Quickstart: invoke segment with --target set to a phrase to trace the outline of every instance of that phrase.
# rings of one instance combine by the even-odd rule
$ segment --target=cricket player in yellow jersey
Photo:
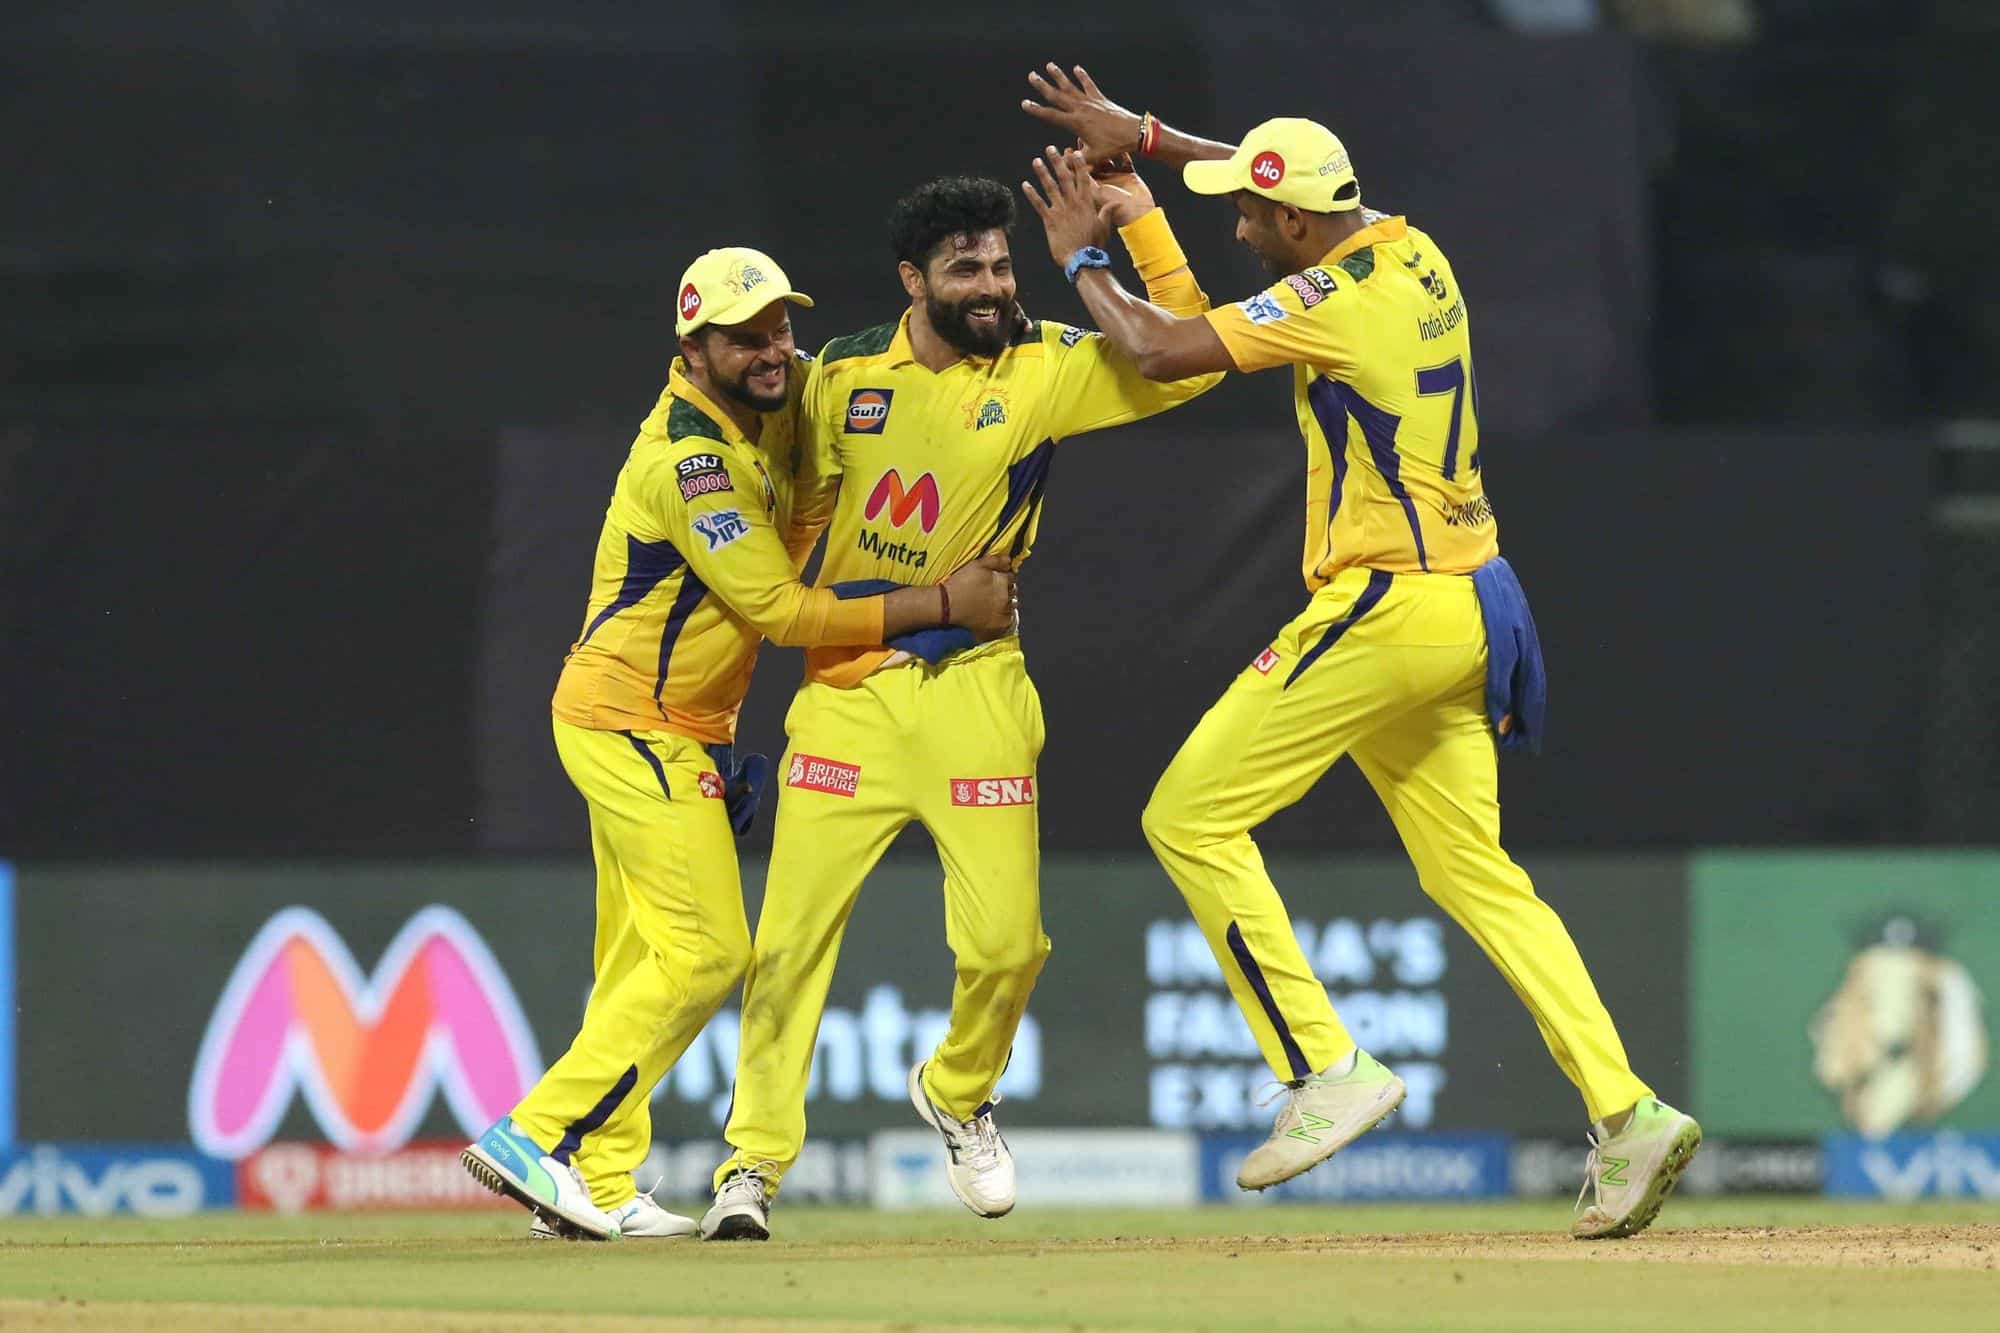
[[[1658,1101],[1631,1069],[1619,1037],[1564,926],[1500,845],[1496,748],[1538,748],[1545,694],[1540,653],[1524,594],[1498,549],[1495,511],[1486,496],[1466,297],[1437,242],[1402,219],[1364,210],[1349,153],[1328,129],[1304,119],[1267,120],[1235,147],[1186,136],[1108,101],[1079,66],[1072,78],[1051,63],[1024,108],[1076,135],[1085,150],[1036,162],[1037,187],[1027,186],[1060,263],[1099,234],[1088,160],[1131,150],[1180,166],[1189,189],[1234,199],[1238,235],[1279,279],[1263,292],[1200,316],[1180,319],[1129,296],[1101,269],[1077,285],[1106,336],[1155,378],[1291,365],[1297,419],[1307,447],[1303,573],[1311,598],[1207,713],[1160,780],[1142,818],[1146,836],[1202,927],[1267,1062],[1289,1091],[1269,1139],[1246,1158],[1237,1183],[1260,1190],[1309,1169],[1382,1120],[1403,1100],[1404,1084],[1350,1038],[1300,948],[1249,831],[1301,797],[1342,754],[1351,755],[1391,816],[1428,894],[1472,934],[1529,1009],[1556,1061],[1582,1094],[1591,1123],[1587,1191],[1596,1195],[1572,1227],[1580,1239],[1630,1235],[1650,1224],[1701,1140],[1695,1121]]]
[[[992,1119],[993,1092],[1049,946],[1039,913],[1036,765],[1043,741],[1043,713],[1015,635],[935,661],[879,648],[815,648],[787,720],[789,743],[767,884],[744,998],[734,1105],[725,1134],[735,1151],[716,1173],[716,1203],[701,1223],[705,1238],[766,1238],[769,1199],[804,1142],[806,1086],[820,1017],[845,923],[866,874],[910,820],[926,826],[943,860],[947,941],[957,960],[949,1030],[933,1053],[909,1072],[908,1089],[918,1115],[942,1135],[953,1192],[980,1216],[1000,1217],[1014,1206],[1014,1165]],[[879,579],[918,583],[985,554],[1025,560],[1032,550],[1059,441],[1144,417],[1188,400],[1220,380],[1217,373],[1156,385],[1093,332],[1024,318],[1018,307],[1008,233],[1016,212],[1011,190],[995,181],[960,177],[931,181],[896,205],[890,231],[909,307],[897,321],[827,344],[809,380],[801,423],[840,482],[819,581],[836,586]],[[1133,194],[1107,192],[1107,208],[1153,301],[1190,316],[1207,306],[1164,217],[1132,176]]]
[[[653,1086],[735,987],[750,957],[733,834],[746,828],[762,784],[762,755],[738,764],[731,743],[760,642],[873,647],[913,630],[957,624],[987,639],[1012,628],[1012,578],[1001,559],[970,563],[940,588],[881,585],[855,597],[805,587],[797,577],[826,517],[796,503],[796,411],[804,375],[790,329],[789,305],[811,305],[767,255],[741,247],[704,254],[683,275],[676,322],[681,356],[619,475],[602,528],[582,634],[566,658],[553,701],[556,751],[587,805],[598,881],[593,985],[579,1035],[512,1112],[464,1151],[465,1165],[478,1180],[536,1212],[536,1234],[680,1237],[697,1228],[636,1191],[632,1173],[651,1145],[648,1103]]]

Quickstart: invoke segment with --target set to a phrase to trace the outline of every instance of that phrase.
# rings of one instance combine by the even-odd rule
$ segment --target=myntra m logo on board
[[[864,509],[864,519],[873,521],[887,509],[890,524],[901,528],[913,511],[919,514],[922,530],[926,533],[933,531],[940,517],[941,501],[933,474],[925,471],[907,491],[896,468],[889,468],[878,481],[869,496]]]
[[[343,941],[317,912],[299,906],[282,910],[255,935],[231,974],[203,1036],[188,1095],[192,1142],[212,1156],[242,1158],[271,1140],[297,1089],[330,1142],[350,1152],[387,1152],[407,1143],[439,1089],[462,1130],[474,1136],[513,1107],[543,1069],[534,1038],[505,975],[469,921],[448,907],[430,906],[413,916],[391,941],[372,978],[364,977]]]

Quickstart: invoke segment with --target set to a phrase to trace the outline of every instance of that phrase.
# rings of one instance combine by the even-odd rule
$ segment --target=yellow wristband
[[[1128,225],[1117,230],[1140,277],[1149,282],[1188,265],[1187,258],[1168,224],[1163,209],[1155,207]]]

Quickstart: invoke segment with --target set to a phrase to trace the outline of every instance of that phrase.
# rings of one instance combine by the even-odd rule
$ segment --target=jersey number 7
[[[1466,392],[1470,384],[1473,416],[1476,423],[1477,407],[1476,378],[1470,372],[1468,363],[1459,357],[1438,366],[1420,369],[1416,373],[1416,392],[1420,396],[1452,395],[1451,415],[1446,446],[1442,462],[1442,475],[1447,481],[1455,478]],[[1476,450],[1470,462],[1471,470],[1478,470],[1479,465]]]

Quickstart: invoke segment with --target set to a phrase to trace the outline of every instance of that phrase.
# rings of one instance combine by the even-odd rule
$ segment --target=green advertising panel
[[[1991,1073],[1991,1036],[2000,989],[2000,854],[1980,852],[1842,852],[1838,853],[1709,853],[1691,860],[1689,1002],[1694,1098],[1706,1128],[1720,1135],[1790,1137],[1845,1130],[1873,1136],[1930,1126],[1970,1129],[2000,1128],[2000,1078]]]
[[[20,1121],[25,1138],[193,1142],[222,1157],[240,1156],[273,1137],[328,1140],[357,1151],[472,1132],[503,1112],[575,1033],[589,984],[594,882],[587,860],[475,863],[21,868],[18,892]],[[1002,1084],[1008,1126],[1175,1128],[1262,1132],[1273,1113],[1257,1104],[1272,1083],[1201,934],[1157,865],[1140,857],[1048,857],[1043,866],[1043,914],[1054,945]],[[1301,942],[1354,1034],[1409,1084],[1400,1127],[1580,1133],[1584,1116],[1525,1012],[1476,945],[1421,892],[1406,860],[1374,856],[1271,860]],[[848,928],[822,1026],[808,1109],[814,1133],[846,1137],[909,1121],[904,1075],[943,1035],[953,980],[936,859],[915,854],[887,859],[870,878]],[[1539,891],[1563,913],[1640,1068],[1671,1099],[1683,1095],[1683,872],[1679,858],[1531,857]],[[731,1099],[739,1021],[734,997],[661,1082],[653,1104],[657,1136],[713,1139]],[[763,864],[747,860],[743,875],[753,921],[761,901]],[[1628,928],[1635,903],[1649,913],[1643,940]]]

